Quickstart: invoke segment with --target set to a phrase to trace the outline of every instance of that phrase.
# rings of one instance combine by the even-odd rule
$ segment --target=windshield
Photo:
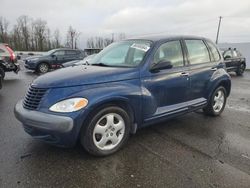
[[[45,56],[46,56],[50,55],[56,51],[56,49],[55,49],[48,51],[43,54]]]
[[[110,45],[104,49],[99,53],[91,60],[91,64],[94,65],[106,66],[123,67],[135,67],[139,65],[143,59],[146,53],[150,48],[151,43],[149,41],[143,40],[130,40],[126,41],[123,41],[115,43],[114,43]]]
[[[76,65],[89,64],[93,63],[92,62],[92,60],[96,55],[97,54],[94,54],[90,55],[86,57],[82,60],[74,64]]]

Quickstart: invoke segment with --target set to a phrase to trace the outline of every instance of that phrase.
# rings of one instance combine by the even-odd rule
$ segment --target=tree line
[[[0,43],[6,43],[10,45],[14,50],[19,51],[47,51],[56,48],[64,47],[68,47],[74,49],[78,48],[79,36],[82,34],[71,26],[69,26],[68,30],[65,37],[61,37],[59,28],[52,32],[48,26],[46,21],[40,18],[34,19],[28,16],[24,15],[17,18],[16,22],[10,29],[10,24],[8,20],[4,17],[0,17]],[[113,33],[111,38],[105,37],[91,37],[87,39],[87,45],[86,43],[87,48],[98,48],[102,49],[116,40],[124,39],[126,35],[123,33],[118,34],[115,40]]]

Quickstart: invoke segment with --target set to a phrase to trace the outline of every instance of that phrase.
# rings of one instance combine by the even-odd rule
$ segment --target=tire
[[[37,68],[37,72],[42,73],[47,73],[49,70],[49,65],[46,63],[40,63]]]
[[[243,75],[243,74],[245,70],[245,64],[243,63],[241,63],[238,68],[236,72],[237,76],[239,76]]]
[[[207,106],[204,108],[203,109],[203,110],[206,115],[215,116],[219,116],[223,111],[225,107],[227,98],[227,93],[224,87],[222,86],[221,86],[216,89],[215,90],[212,95],[208,102]],[[219,97],[220,96],[222,97]]]
[[[3,81],[5,77],[5,72],[0,66],[0,74],[2,78]]]
[[[81,143],[85,150],[91,154],[97,156],[106,156],[114,153],[118,151],[125,144],[129,137],[130,130],[131,124],[131,119],[128,114],[125,110],[119,107],[114,106],[110,106],[105,108],[101,110],[91,118],[86,128],[87,129],[82,129],[81,133],[80,138]]]

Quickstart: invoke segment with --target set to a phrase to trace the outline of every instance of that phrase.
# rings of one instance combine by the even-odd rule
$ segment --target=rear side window
[[[198,40],[194,39],[195,40],[185,40],[185,41],[187,47],[189,58],[190,65],[191,64],[197,64],[210,62],[210,59],[208,50],[205,44],[202,40]]]
[[[79,54],[79,51],[69,50],[67,52],[66,50],[66,55],[75,55]]]
[[[212,59],[212,61],[219,61],[220,59],[220,55],[216,47],[212,42],[208,41],[207,42],[207,43],[211,51]]]
[[[170,61],[173,66],[173,67],[177,67],[182,66],[184,65],[182,49],[180,42],[181,41],[171,41],[163,44],[159,47],[154,56],[154,63],[159,63],[162,61]]]
[[[54,52],[54,55],[58,56],[62,56],[65,55],[65,51],[61,50],[59,51]]]

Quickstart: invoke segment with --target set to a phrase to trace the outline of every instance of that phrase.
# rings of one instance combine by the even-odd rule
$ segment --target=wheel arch
[[[210,99],[213,93],[218,87],[222,86],[224,87],[226,91],[227,97],[230,95],[231,89],[231,80],[229,79],[220,79],[216,81],[209,90],[210,90],[208,97],[208,101]]]
[[[86,115],[86,118],[83,120],[81,130],[86,128],[88,126],[83,126],[90,121],[97,112],[107,107],[113,106],[117,106],[123,109],[128,113],[131,118],[131,123],[130,132],[131,134],[135,134],[136,133],[138,120],[136,118],[135,110],[131,104],[129,103],[128,99],[121,97],[116,97],[118,98],[114,98],[100,101],[96,103],[89,108],[87,114],[85,111]]]
[[[39,65],[43,63],[47,64],[50,69],[51,67],[51,66],[49,62],[47,61],[41,61],[39,62],[38,62],[36,66],[36,71],[38,69]]]

